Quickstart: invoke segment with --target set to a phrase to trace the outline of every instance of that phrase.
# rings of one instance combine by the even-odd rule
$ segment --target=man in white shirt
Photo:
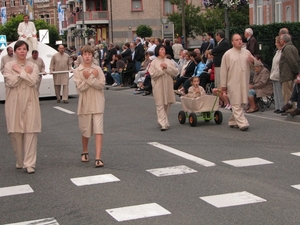
[[[37,38],[36,34],[37,32],[34,23],[29,21],[29,16],[27,15],[25,15],[23,16],[24,22],[21,22],[18,27],[19,40],[23,40],[27,42],[29,45],[29,49],[32,50],[37,50]]]

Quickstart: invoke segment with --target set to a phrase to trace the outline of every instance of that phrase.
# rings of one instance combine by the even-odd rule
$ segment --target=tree
[[[192,4],[185,4],[184,8],[185,12],[185,24],[186,36],[189,37],[193,37],[193,38],[197,35],[201,34],[204,31],[201,29],[202,19],[200,15],[201,9],[202,8],[196,6]],[[172,5],[177,5],[179,12],[174,12],[168,15],[168,20],[174,23],[174,29],[177,36],[182,36],[182,19],[181,10],[182,12],[181,0],[171,0]]]
[[[138,36],[142,38],[148,37],[152,36],[152,28],[146,25],[139,25],[137,28],[136,32],[137,36]]]
[[[0,34],[5,35],[6,35],[7,39],[7,42],[13,42],[17,40],[19,36],[18,35],[17,31],[19,23],[23,21],[23,15],[19,15],[15,17],[13,17],[4,24],[6,25],[0,25]],[[36,27],[37,32],[41,29],[48,29],[49,31],[49,38],[50,42],[49,45],[54,48],[56,48],[56,44],[55,44],[57,40],[61,40],[61,37],[60,37],[57,29],[56,26],[50,25],[43,20],[35,20],[34,23]]]
[[[240,5],[247,5],[249,4],[249,0],[203,0],[203,5],[204,3],[205,7],[224,7],[229,8],[234,7]]]

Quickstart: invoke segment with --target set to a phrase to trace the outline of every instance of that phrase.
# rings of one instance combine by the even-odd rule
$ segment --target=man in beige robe
[[[242,40],[240,34],[234,34],[232,37],[232,43],[233,47],[224,54],[222,58],[220,74],[220,78],[222,91],[227,92],[232,108],[232,114],[230,118],[228,123],[230,127],[238,127],[241,131],[245,131],[249,129],[249,124],[244,114],[244,105],[247,104],[248,100],[249,81],[250,75],[250,59],[253,59],[250,52],[242,47]]]
[[[13,60],[5,65],[4,72],[6,92],[5,113],[8,133],[9,133],[12,145],[16,158],[16,169],[26,168],[28,173],[34,173],[34,169],[36,165],[37,141],[37,133],[41,132],[41,115],[38,97],[38,93],[35,86],[38,81],[38,68],[34,63],[27,61],[24,65],[20,64],[17,60]]]
[[[62,95],[62,99],[64,103],[68,103],[68,94],[69,76],[69,72],[66,71],[72,71],[72,63],[68,54],[64,53],[65,49],[63,45],[59,45],[58,50],[59,52],[53,55],[50,64],[50,73],[52,73],[56,71],[65,71],[67,72],[59,73],[54,73],[53,76],[55,92],[57,99],[57,103],[60,103],[61,95],[61,85],[63,88]]]
[[[1,59],[1,72],[3,75],[4,69],[5,64],[15,59],[13,52],[13,48],[9,46],[6,50],[7,50],[7,55],[3,56]]]
[[[167,130],[170,126],[168,119],[170,105],[176,101],[173,89],[173,78],[177,76],[178,70],[174,65],[174,64],[171,60],[164,58],[160,58],[158,57],[152,61],[150,66],[149,71],[151,78],[151,82],[153,91],[153,95],[155,100],[156,108],[158,123],[161,127],[161,131]]]
[[[29,46],[29,50],[37,50],[37,38],[36,34],[37,32],[34,23],[29,21],[29,16],[24,14],[23,19],[25,21],[21,22],[18,26],[18,30],[17,31],[19,36],[19,40],[23,40],[27,42]]]
[[[28,57],[28,61],[30,61],[34,63],[38,66],[39,70],[39,78],[38,82],[36,86],[38,93],[39,91],[40,86],[42,79],[42,75],[45,75],[46,74],[45,69],[45,65],[43,59],[39,57],[39,52],[37,50],[33,50],[32,53],[32,55],[29,59]]]

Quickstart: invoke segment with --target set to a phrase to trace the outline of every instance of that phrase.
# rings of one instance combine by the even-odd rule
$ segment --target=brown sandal
[[[89,154],[87,153],[82,153],[81,156],[81,162],[89,162]],[[85,157],[82,157],[83,156]]]
[[[256,109],[250,108],[250,109],[245,112],[248,113],[253,113],[258,111],[258,109]]]
[[[96,159],[95,162],[95,167],[103,167],[104,165],[102,160],[100,159]]]

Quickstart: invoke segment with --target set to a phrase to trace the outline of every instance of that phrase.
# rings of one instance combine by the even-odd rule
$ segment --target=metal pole
[[[229,39],[229,21],[228,10],[227,6],[228,0],[225,0],[226,7],[225,8],[225,37],[228,41]]]
[[[185,46],[186,50],[187,48],[187,44],[186,39],[187,41],[186,36],[185,21],[185,0],[182,0],[182,36],[184,37],[183,39]]]
[[[110,0],[110,43],[113,43],[113,24],[112,9],[112,0]]]
[[[84,18],[85,14],[84,13],[86,10],[86,0],[83,0],[82,3],[82,29],[85,29],[86,28]],[[87,38],[84,38],[84,46],[87,42]]]

